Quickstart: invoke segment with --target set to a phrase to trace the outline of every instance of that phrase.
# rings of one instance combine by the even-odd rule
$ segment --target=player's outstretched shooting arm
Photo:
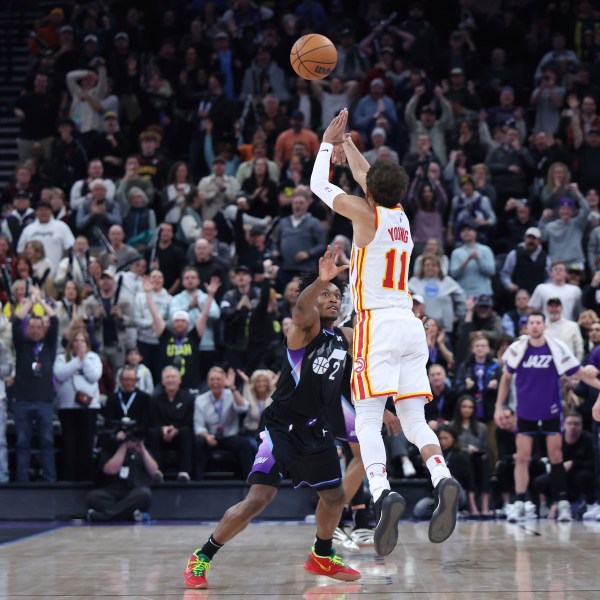
[[[345,141],[345,130],[348,118],[348,109],[343,109],[331,122],[323,134],[323,140],[316,158],[311,177],[310,185],[311,191],[336,212],[348,218],[353,222],[355,237],[364,237],[366,240],[364,244],[358,243],[362,246],[370,242],[375,232],[375,213],[373,208],[366,199],[347,194],[340,188],[329,181],[329,169],[334,147],[344,144],[344,152],[349,152],[351,157],[348,158],[353,174],[362,187],[366,190],[366,174],[364,162],[368,165],[357,149],[355,154],[351,144]],[[364,175],[360,183],[362,170]],[[360,155],[360,159],[356,155]]]

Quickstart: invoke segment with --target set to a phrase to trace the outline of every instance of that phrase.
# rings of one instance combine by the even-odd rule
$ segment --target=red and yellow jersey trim
[[[431,402],[433,398],[431,392],[413,392],[415,393],[405,394],[401,395],[394,398],[394,403],[403,400],[414,397],[418,397],[423,396],[426,398],[427,402]]]

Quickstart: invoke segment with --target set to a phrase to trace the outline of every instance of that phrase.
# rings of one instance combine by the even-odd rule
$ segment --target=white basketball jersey
[[[363,248],[358,248],[353,242],[350,269],[350,278],[353,303],[356,311],[386,308],[401,308],[412,310],[412,301],[408,287],[408,271],[411,255],[414,245],[410,231],[409,221],[402,207],[386,208],[378,205],[375,209],[376,215],[376,232],[372,241]]]

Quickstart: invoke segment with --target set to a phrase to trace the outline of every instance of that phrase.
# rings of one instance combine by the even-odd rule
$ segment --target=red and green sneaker
[[[361,575],[357,570],[353,569],[343,562],[341,558],[337,556],[335,550],[332,551],[330,556],[324,557],[316,555],[313,546],[311,553],[304,566],[305,570],[313,574],[326,576],[337,580],[346,581],[354,581],[360,579]]]
[[[210,569],[210,558],[202,553],[198,548],[190,557],[184,572],[184,580],[187,588],[196,589],[203,589],[208,587],[207,576]]]

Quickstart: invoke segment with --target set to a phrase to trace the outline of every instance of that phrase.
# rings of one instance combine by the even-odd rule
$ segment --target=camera
[[[117,427],[114,432],[115,436],[120,432],[125,432],[125,437],[124,441],[142,441],[144,438],[143,434],[139,431],[136,421],[128,417],[122,417],[120,421],[117,421]]]

